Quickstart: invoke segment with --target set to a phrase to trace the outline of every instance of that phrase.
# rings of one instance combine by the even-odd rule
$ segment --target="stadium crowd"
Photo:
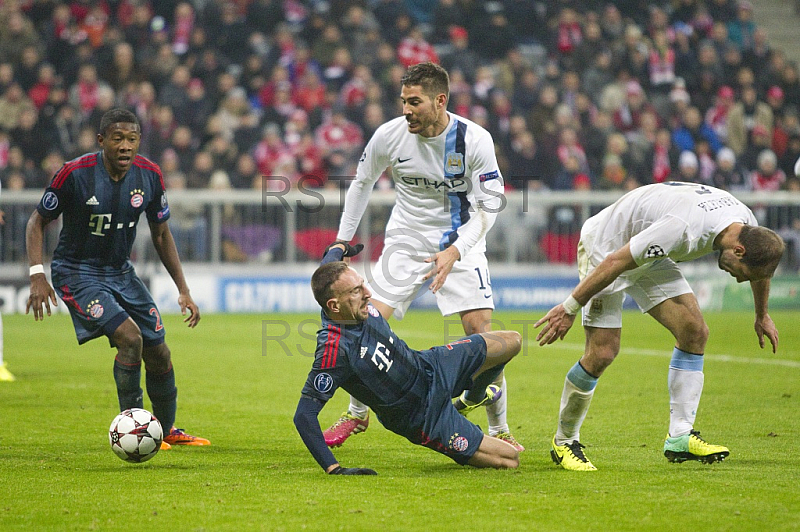
[[[277,176],[270,185],[343,186],[342,176],[351,176],[366,141],[381,123],[399,114],[399,81],[407,66],[427,59],[441,63],[451,74],[451,110],[484,126],[492,133],[507,186],[540,189],[624,189],[667,180],[702,182],[730,190],[775,190],[792,185],[794,163],[800,155],[800,77],[797,64],[775,49],[753,19],[753,7],[748,0],[587,0],[438,0],[204,0],[192,2],[173,0],[8,0],[0,8],[0,112],[0,178],[5,189],[43,188],[64,161],[93,150],[100,116],[115,105],[134,110],[144,128],[141,153],[161,165],[168,188],[261,188],[261,176]]]

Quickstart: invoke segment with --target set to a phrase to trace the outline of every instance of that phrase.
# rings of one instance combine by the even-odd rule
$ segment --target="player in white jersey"
[[[402,80],[401,96],[404,114],[380,126],[368,143],[359,163],[356,177],[348,189],[336,241],[347,243],[353,238],[368,203],[374,184],[387,168],[391,168],[396,192],[396,203],[386,227],[383,252],[375,268],[367,271],[365,276],[373,296],[372,303],[387,320],[392,315],[400,319],[428,280],[443,316],[459,313],[465,334],[490,332],[494,305],[485,250],[485,237],[504,205],[503,182],[496,159],[492,137],[484,128],[446,110],[449,97],[449,78],[445,69],[431,62],[411,66]],[[520,451],[524,450],[510,432],[506,418],[505,377],[500,373],[494,384],[485,390],[471,390],[457,399],[456,406],[465,415],[478,406],[486,405],[490,435],[508,442]],[[351,434],[362,432],[368,425],[368,408],[351,397],[350,409],[324,433],[329,446],[340,446]]]
[[[691,260],[715,252],[719,253],[718,266],[741,282],[749,280],[755,303],[755,329],[760,346],[764,348],[766,335],[775,353],[779,334],[768,312],[770,280],[783,254],[784,243],[775,232],[758,226],[753,213],[729,193],[712,187],[687,183],[664,183],[641,187],[630,192],[586,222],[582,228],[578,251],[580,282],[565,301],[552,309],[534,325],[544,327],[537,336],[541,346],[563,338],[572,325],[578,310],[582,307],[586,341],[585,354],[567,373],[562,394],[557,432],[552,443],[551,458],[568,470],[589,471],[596,469],[586,456],[580,441],[580,431],[599,377],[618,355],[621,335],[621,313],[624,296],[627,292],[643,311],[648,313],[671,332],[676,340],[669,368],[670,422],[663,453],[672,462],[695,460],[708,463],[722,460],[730,454],[726,447],[706,443],[693,428],[704,380],[702,358],[709,333],[696,298],[676,263]]]
[[[6,364],[3,359],[3,348],[4,344],[3,337],[3,332],[2,315],[0,315],[0,382],[7,381],[13,381],[16,379],[13,375],[7,368]],[[4,212],[0,209],[0,225],[4,224]],[[2,186],[0,183],[0,194],[2,191]]]

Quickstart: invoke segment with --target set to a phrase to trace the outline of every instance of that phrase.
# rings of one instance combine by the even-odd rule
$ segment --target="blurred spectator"
[[[70,104],[77,108],[84,119],[89,117],[97,105],[99,92],[101,88],[113,90],[107,83],[98,80],[96,67],[92,64],[84,64],[79,69],[77,83],[71,87],[69,93]]]
[[[213,158],[210,153],[204,151],[200,151],[195,154],[191,169],[187,176],[187,188],[192,189],[200,189],[207,188],[212,174],[214,170]]]
[[[20,148],[24,157],[29,160],[36,166],[40,164],[47,152],[48,147],[45,141],[45,132],[39,123],[38,114],[35,108],[28,107],[23,109],[20,114],[17,126],[10,130],[10,137],[15,146]]]
[[[4,61],[8,61],[14,64],[20,63],[23,52],[29,45],[37,49],[40,45],[40,38],[32,22],[20,11],[13,10],[8,15],[8,17],[0,27],[0,56]]]
[[[626,84],[625,97],[624,103],[614,112],[613,119],[613,123],[617,130],[627,135],[632,134],[641,127],[641,118],[643,113],[648,112],[655,112],[654,107],[648,103],[644,91],[638,81],[632,80]]]
[[[397,58],[404,67],[408,68],[409,66],[428,61],[438,63],[439,59],[434,47],[425,39],[422,29],[418,26],[414,26],[408,34],[400,43],[397,48]]]
[[[724,84],[717,92],[714,106],[708,109],[705,116],[705,123],[710,126],[720,140],[724,143],[727,141],[728,131],[728,115],[735,102],[735,94],[732,88]]]
[[[262,139],[256,146],[253,154],[260,174],[264,176],[276,176],[276,167],[279,160],[290,154],[289,150],[282,140],[280,127],[274,123],[268,123],[263,129]]]
[[[346,119],[345,109],[341,105],[337,105],[332,108],[328,119],[323,122],[314,132],[317,146],[321,149],[330,176],[344,177],[352,175],[352,170],[363,150],[363,134],[358,125]]]
[[[787,147],[783,154],[779,159],[779,166],[787,176],[794,176],[794,165],[797,160],[800,159],[800,131],[795,131],[788,136]]]
[[[644,170],[643,184],[660,183],[671,180],[673,176],[673,171],[677,169],[679,160],[680,152],[673,144],[671,135],[668,129],[662,128],[657,131],[655,137],[654,142],[651,148],[648,152],[643,162]]]
[[[753,12],[753,4],[748,0],[739,0],[735,19],[728,23],[728,29],[729,39],[741,50],[748,50],[752,49],[754,42],[754,34],[756,30],[755,24],[752,18]]]
[[[751,172],[750,176],[751,186],[754,191],[778,191],[786,180],[786,174],[777,166],[777,158],[773,150],[765,149],[758,156],[756,169]]]
[[[678,165],[678,172],[675,178],[676,181],[696,183],[700,183],[699,168],[699,162],[697,157],[694,152],[686,150],[681,152]]]
[[[505,182],[516,189],[538,188],[543,184],[549,187],[553,186],[555,176],[551,166],[552,159],[542,152],[537,144],[533,135],[528,131],[523,131],[512,140],[511,149],[508,154],[509,166]]]
[[[41,63],[38,67],[37,79],[33,86],[28,91],[28,96],[38,110],[41,110],[47,102],[51,91],[57,81],[55,69],[50,63]]]
[[[461,71],[468,83],[472,83],[475,78],[475,74],[480,62],[478,54],[473,50],[469,48],[469,39],[468,32],[463,26],[452,26],[448,32],[450,39],[451,49],[441,57],[441,65],[450,72],[457,70]]]
[[[229,176],[233,187],[237,189],[250,189],[254,187],[254,183],[260,183],[260,175],[255,161],[251,153],[241,153],[238,157],[235,167]]]
[[[570,153],[562,164],[554,180],[552,189],[557,190],[572,190],[576,188],[576,184],[591,182],[589,177],[585,170],[582,170],[582,162],[576,154]]]
[[[751,184],[749,178],[744,170],[737,163],[735,153],[729,147],[724,147],[717,153],[717,167],[712,177],[711,185],[721,189],[735,192],[738,191],[747,191],[751,190]]]
[[[753,131],[756,126],[761,126],[770,133],[770,145],[773,126],[773,114],[771,108],[765,103],[757,100],[757,93],[755,87],[751,85],[743,88],[740,102],[733,106],[728,115],[728,134],[727,143],[738,157],[742,156],[747,147],[751,144]]]
[[[8,131],[16,127],[24,110],[30,108],[35,108],[32,101],[27,97],[19,84],[13,81],[0,98],[0,129]]]
[[[700,112],[696,107],[688,107],[683,115],[682,124],[673,131],[673,142],[679,150],[684,151],[686,150],[691,151],[695,150],[696,141],[702,138],[708,142],[714,154],[722,147],[720,140],[712,129],[706,124],[702,120]]]

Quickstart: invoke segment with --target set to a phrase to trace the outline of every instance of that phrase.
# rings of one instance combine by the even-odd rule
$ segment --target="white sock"
[[[347,411],[352,415],[364,419],[367,417],[368,411],[368,406],[362,403],[355,398],[351,396],[350,399],[350,405]]]
[[[588,411],[594,393],[594,389],[587,391],[581,390],[566,377],[564,387],[562,394],[559,415],[558,429],[555,438],[556,445],[564,445],[573,441],[580,441],[580,429]]]
[[[668,375],[668,384],[670,396],[670,413],[669,436],[675,437],[687,434],[692,430],[704,383],[704,373],[701,371],[687,370],[670,367]]]
[[[506,432],[510,432],[507,421],[507,386],[503,371],[493,382],[493,384],[500,386],[502,390],[502,394],[499,400],[493,404],[486,407],[487,417],[489,428],[489,435],[493,436],[499,433]]]

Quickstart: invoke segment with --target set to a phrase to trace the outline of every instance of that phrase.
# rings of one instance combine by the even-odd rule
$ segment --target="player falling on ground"
[[[313,274],[311,282],[315,298],[322,308],[314,362],[301,395],[294,418],[295,425],[309,451],[326,473],[353,475],[377,474],[369,468],[342,468],[327,445],[318,423],[318,414],[339,386],[371,407],[385,428],[414,442],[444,454],[460,464],[478,467],[517,468],[519,463],[519,452],[510,444],[495,438],[485,437],[480,428],[458,413],[451,399],[468,387],[486,389],[508,361],[518,353],[521,344],[520,335],[514,331],[498,331],[472,335],[455,342],[423,351],[412,350],[391,329],[388,323],[370,302],[371,294],[361,277],[342,260],[344,254],[352,257],[351,247],[338,243],[327,252],[322,265]]]
[[[42,251],[44,228],[63,213],[63,226],[51,265],[53,285],[70,312],[79,344],[105,335],[117,350],[113,369],[120,409],[142,408],[141,361],[145,363],[147,392],[153,406],[153,412],[167,432],[162,449],[174,445],[209,445],[208,440],[190,435],[174,427],[177,405],[177,391],[170,351],[165,342],[165,330],[158,310],[150,294],[135,272],[129,258],[140,215],[146,213],[155,249],[179,291],[178,303],[189,327],[194,328],[200,320],[199,310],[189,292],[175,244],[167,223],[170,213],[160,169],[156,164],[137,154],[141,139],[141,129],[135,114],[123,109],[113,109],[103,114],[97,139],[102,149],[67,162],[56,174],[29,220],[26,233],[27,249],[30,266],[30,294],[25,313],[32,309],[36,322],[51,314],[50,303],[57,305],[55,293],[44,274]]]
[[[383,252],[375,268],[365,273],[372,295],[372,303],[386,320],[393,315],[400,320],[428,279],[443,316],[459,313],[465,335],[490,331],[494,305],[485,250],[485,238],[503,204],[503,183],[496,159],[492,137],[483,127],[446,111],[449,95],[449,77],[444,69],[432,62],[411,66],[403,78],[400,96],[404,114],[380,126],[368,143],[357,169],[357,174],[347,193],[336,242],[350,242],[367,207],[374,184],[389,166],[392,171],[397,199],[386,227]],[[486,407],[490,435],[508,442],[520,451],[525,450],[510,432],[506,417],[507,396],[504,376],[501,372],[494,384],[490,404]],[[369,420],[367,406],[351,397],[350,409],[324,433],[329,446],[340,446],[349,436],[366,430]],[[476,389],[464,393],[457,401],[458,410],[466,415],[484,398],[485,389]]]
[[[584,223],[578,248],[579,283],[565,302],[552,309],[534,325],[544,327],[537,336],[541,346],[564,338],[581,306],[586,339],[585,354],[567,373],[562,395],[557,432],[552,442],[551,458],[568,470],[591,471],[596,469],[584,453],[580,438],[580,429],[589,407],[598,379],[619,353],[624,293],[629,294],[644,312],[648,313],[671,332],[677,341],[669,367],[670,420],[668,434],[664,443],[664,454],[672,462],[695,460],[708,463],[721,460],[730,455],[727,447],[706,443],[693,428],[704,381],[703,358],[708,332],[696,298],[676,263],[692,260],[714,252],[719,253],[718,266],[741,282],[749,281],[755,304],[755,330],[762,349],[767,336],[775,353],[778,343],[778,332],[768,312],[770,280],[782,256],[784,245],[780,237],[771,230],[759,227],[752,212],[729,193],[715,188],[689,183],[664,183],[645,186],[630,192]]]

